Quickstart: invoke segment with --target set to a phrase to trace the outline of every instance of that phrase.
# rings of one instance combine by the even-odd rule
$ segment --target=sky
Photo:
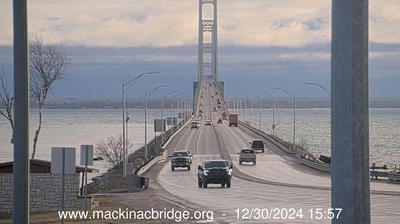
[[[198,0],[64,0],[29,0],[29,34],[39,35],[47,42],[60,44],[65,48],[71,60],[66,79],[59,82],[53,92],[53,97],[93,98],[98,97],[120,97],[121,83],[136,74],[146,71],[161,71],[159,75],[146,77],[133,87],[129,94],[137,96],[157,84],[169,84],[171,89],[179,89],[187,94],[191,92],[192,83],[197,77],[197,38]],[[245,95],[262,91],[274,92],[274,87],[281,87],[291,90],[295,95],[316,97],[324,95],[321,90],[302,84],[306,82],[315,81],[329,87],[330,83],[330,46],[331,2],[326,0],[219,0],[218,10],[219,60],[219,77],[225,83],[227,95]],[[398,26],[400,22],[400,0],[370,0],[370,94],[375,97],[400,97],[400,30]],[[10,0],[0,0],[0,61],[9,75],[8,79],[11,83],[12,53],[12,5]]]

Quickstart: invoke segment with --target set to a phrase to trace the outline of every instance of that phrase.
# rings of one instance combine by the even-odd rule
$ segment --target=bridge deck
[[[257,166],[247,165],[239,166],[236,153],[241,149],[247,147],[247,143],[251,137],[241,129],[233,127],[229,128],[227,124],[217,124],[217,120],[221,111],[212,111],[216,104],[215,90],[206,81],[202,87],[203,94],[202,103],[203,116],[200,120],[201,124],[200,128],[191,130],[190,127],[186,127],[183,134],[175,148],[168,148],[170,152],[176,149],[190,149],[194,155],[194,160],[190,172],[184,169],[172,172],[168,163],[157,176],[161,186],[171,193],[186,200],[191,203],[197,204],[225,215],[218,218],[227,222],[237,222],[235,209],[240,208],[294,208],[306,210],[313,208],[329,208],[331,203],[330,198],[330,176],[317,172],[298,163],[293,157],[280,153],[278,149],[267,148],[266,152],[257,154]],[[235,175],[232,182],[232,189],[222,188],[217,185],[211,185],[208,189],[198,188],[197,183],[197,171],[196,167],[202,160],[221,158],[221,154],[225,149],[239,171],[249,176],[250,178],[240,178],[240,175]],[[395,222],[400,219],[400,214],[397,203],[400,199],[400,186],[396,185],[380,183],[372,183],[371,187],[373,190],[398,192],[394,195],[386,194],[371,194],[372,221],[378,223]],[[306,218],[299,222],[310,223],[330,223],[326,220],[311,220]],[[213,119],[213,126],[205,126],[202,122],[207,119]],[[258,180],[264,180],[279,183],[275,184],[262,183]]]

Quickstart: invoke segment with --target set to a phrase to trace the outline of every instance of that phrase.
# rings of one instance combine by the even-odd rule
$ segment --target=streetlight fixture
[[[126,131],[126,107],[125,92],[131,87],[141,78],[146,75],[155,74],[161,73],[158,71],[153,71],[151,72],[145,72],[138,75],[131,79],[126,82],[122,83],[122,112],[123,134],[123,177],[125,178],[127,175],[127,164],[128,160],[127,151],[127,143],[126,138],[127,140]]]
[[[274,139],[275,137],[275,126],[276,128],[275,121],[275,111],[276,101],[276,97],[268,92],[266,91],[260,91],[262,92],[268,96],[273,98],[273,105],[272,109],[273,107],[272,114],[272,133]]]
[[[147,98],[151,96],[153,93],[159,89],[164,87],[168,87],[170,85],[160,85],[146,92],[145,93],[144,97],[145,97],[145,128],[145,156],[146,162],[148,159],[148,152],[147,135]]]
[[[175,100],[175,97],[183,94],[181,93],[183,92],[177,91],[176,94],[172,95],[170,101],[170,115],[171,119],[172,119],[174,112],[174,108],[173,104]],[[171,127],[173,126],[172,124]]]
[[[262,110],[261,106],[262,108],[261,102],[261,98],[258,96],[254,94],[249,94],[249,95],[257,98],[258,99],[259,107],[259,130],[261,130],[262,126]]]
[[[331,90],[330,90],[322,85],[316,82],[306,82],[303,84],[316,86],[320,88],[330,97],[331,95]]]
[[[276,88],[274,89],[280,90],[284,92],[288,95],[292,97],[293,97],[293,116],[294,114],[293,123],[293,149],[296,150],[295,139],[296,141],[296,131],[295,133],[296,129],[296,97],[295,95],[290,93],[290,92],[283,88]]]
[[[179,91],[174,90],[161,97],[162,104],[161,102],[162,106],[161,104],[161,120],[163,120],[163,119],[164,115],[163,117],[164,103],[164,99],[171,95],[172,94],[177,92]],[[161,134],[161,146],[164,142],[164,134],[165,130],[163,130],[163,132]]]

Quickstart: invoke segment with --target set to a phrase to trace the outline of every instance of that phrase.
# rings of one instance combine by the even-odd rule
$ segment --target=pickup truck
[[[243,162],[252,162],[255,166],[256,162],[256,151],[255,153],[254,149],[242,149],[240,153],[239,154],[239,163],[241,166]]]
[[[186,167],[188,171],[190,168],[192,161],[191,155],[188,150],[181,150],[179,151],[174,151],[171,157],[171,170],[174,171],[176,167]]]
[[[207,188],[209,183],[210,184],[221,184],[221,187],[225,187],[229,188],[231,187],[232,171],[232,167],[227,160],[206,160],[200,165],[198,165],[198,186],[201,188]]]

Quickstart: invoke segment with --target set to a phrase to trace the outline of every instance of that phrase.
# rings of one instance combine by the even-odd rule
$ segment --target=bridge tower
[[[217,18],[217,0],[199,0],[199,4],[198,39],[198,81],[200,82],[204,76],[211,76],[216,83],[218,80],[218,51]]]
[[[200,84],[204,77],[210,77],[214,83],[218,91],[223,98],[224,94],[224,82],[219,81],[218,72],[218,37],[217,33],[218,29],[217,22],[217,0],[199,0],[199,9],[198,32],[198,76],[197,80],[193,84],[193,110],[196,111],[198,102],[198,98],[200,89]]]

